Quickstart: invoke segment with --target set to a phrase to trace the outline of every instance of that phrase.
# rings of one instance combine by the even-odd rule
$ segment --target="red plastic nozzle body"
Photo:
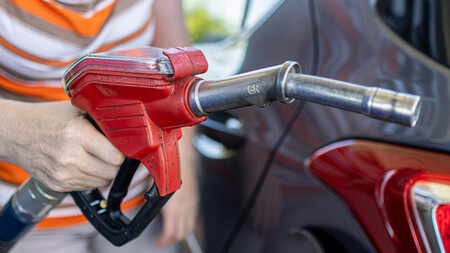
[[[194,125],[206,120],[206,117],[197,117],[190,111],[188,95],[191,86],[200,79],[193,75],[206,72],[208,65],[202,52],[193,48],[175,48],[161,49],[149,47],[94,55],[89,55],[82,58],[67,71],[63,79],[66,91],[70,97],[73,105],[88,113],[95,121],[110,141],[122,152],[128,157],[140,160],[152,175],[160,195],[164,196],[173,192],[180,188],[180,165],[178,145],[178,140],[181,136],[181,127]]]

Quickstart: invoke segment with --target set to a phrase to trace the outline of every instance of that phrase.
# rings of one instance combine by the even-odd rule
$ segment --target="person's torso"
[[[4,98],[32,102],[50,100],[67,100],[68,96],[64,92],[61,83],[61,79],[66,69],[79,58],[90,53],[148,46],[153,39],[154,31],[154,24],[152,16],[152,0],[13,0],[0,1],[0,98]],[[38,226],[47,228],[75,224],[86,221],[71,198],[67,198]],[[0,161],[0,205],[4,204],[15,191],[17,186],[29,176],[17,166]],[[130,208],[139,204],[143,198],[143,192],[148,188],[150,175],[145,168],[140,168],[131,183],[130,190],[124,202],[124,208]]]

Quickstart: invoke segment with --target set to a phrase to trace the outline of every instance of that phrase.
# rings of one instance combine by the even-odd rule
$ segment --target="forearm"
[[[192,198],[193,203],[198,201],[198,186],[196,173],[195,168],[195,150],[192,142],[194,135],[195,131],[195,127],[186,127],[182,129],[183,136],[179,142],[181,160],[181,175],[183,181],[182,187],[188,188],[193,194]]]
[[[27,103],[23,102],[6,99],[0,99],[0,109],[2,113],[2,119],[0,122],[0,160],[3,161],[17,164],[14,155],[17,155],[17,150],[14,150],[17,143],[21,142],[22,135],[27,135],[31,133],[21,131],[21,130],[27,122],[23,122],[23,116],[27,114],[28,107],[29,107]]]
[[[153,13],[156,24],[154,38],[152,46],[164,48],[174,46],[189,46],[191,42],[189,34],[184,23],[184,17],[181,0],[155,0],[153,7]]]

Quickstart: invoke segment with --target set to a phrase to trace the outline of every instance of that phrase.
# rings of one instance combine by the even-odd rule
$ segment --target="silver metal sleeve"
[[[38,222],[46,216],[50,210],[60,203],[62,199],[66,196],[66,193],[56,192],[47,188],[47,187],[38,181],[30,177],[18,190],[13,197],[12,202],[12,206],[15,212],[20,219],[25,222]]]
[[[191,109],[195,115],[200,116],[208,115],[214,112],[222,111],[237,108],[253,105],[263,107],[267,105],[272,101],[277,100],[276,95],[276,89],[275,85],[280,66],[273,67],[246,73],[219,80],[211,81],[199,81],[191,88],[189,101]]]
[[[216,112],[253,105],[263,107],[276,100],[285,103],[290,103],[295,99],[299,99],[364,114],[370,117],[414,127],[418,119],[420,111],[420,97],[413,95],[402,93],[380,88],[364,86],[330,79],[307,75],[302,75],[300,66],[295,62],[287,62],[281,65],[242,74],[215,81],[198,81],[190,91],[190,106],[193,113],[198,116],[204,116]]]
[[[293,98],[300,99],[355,112],[361,113],[374,118],[397,123],[412,127],[416,124],[420,111],[420,97],[404,93],[395,92],[390,90],[380,88],[363,86],[335,80],[308,75],[292,74],[287,77],[286,92],[286,96]]]

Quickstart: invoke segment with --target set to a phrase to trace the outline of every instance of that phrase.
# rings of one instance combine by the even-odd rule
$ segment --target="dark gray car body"
[[[305,163],[316,150],[331,143],[348,139],[365,139],[414,147],[446,153],[450,152],[450,117],[448,111],[450,107],[450,70],[419,51],[396,35],[382,20],[377,12],[374,1],[348,0],[287,0],[251,35],[241,72],[277,65],[289,60],[300,62],[304,73],[371,86],[377,86],[399,91],[420,95],[423,101],[422,112],[416,127],[410,128],[376,120],[360,115],[306,102],[300,114],[296,115],[303,102],[297,101],[289,105],[276,103],[266,108],[245,108],[232,111],[230,115],[216,116],[220,118],[235,117],[244,124],[235,136],[239,141],[232,142],[233,129],[215,129],[210,126],[200,128],[200,134],[224,143],[229,155],[221,158],[206,157],[200,150],[202,193],[202,212],[205,223],[205,239],[207,252],[218,252],[224,247],[230,247],[230,252],[319,252],[325,248],[332,248],[336,252],[374,252],[375,248],[345,202],[325,185],[311,175]],[[236,231],[236,225],[270,155],[283,133],[285,134],[254,204],[241,228]],[[293,123],[289,132],[284,132],[291,119]]]

